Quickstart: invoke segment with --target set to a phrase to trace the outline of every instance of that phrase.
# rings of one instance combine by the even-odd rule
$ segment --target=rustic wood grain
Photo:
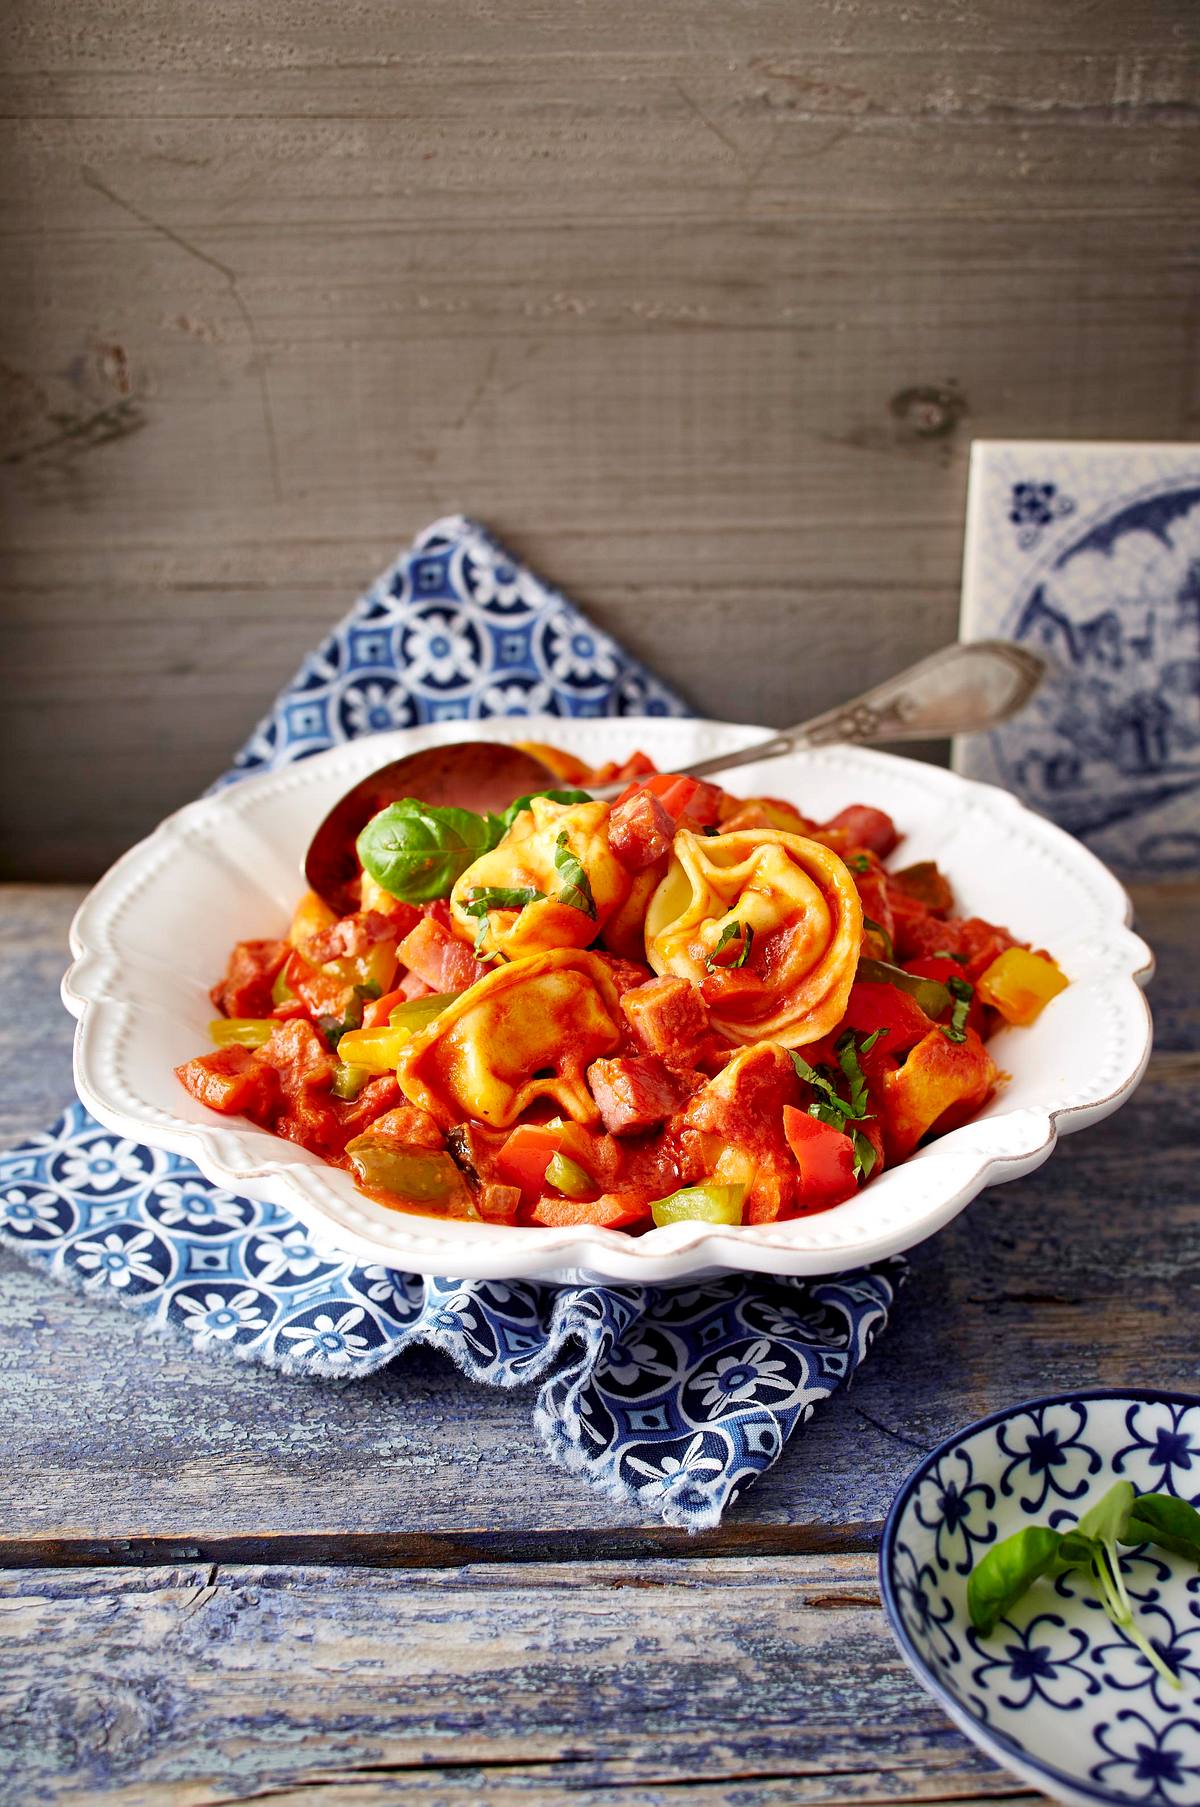
[[[344,1386],[280,1376],[141,1333],[135,1320],[95,1297],[71,1295],[9,1255],[0,1258],[0,1410],[6,1457],[0,1468],[0,1562],[152,1560],[204,1554],[213,1559],[433,1564],[543,1554],[674,1551],[688,1540],[609,1502],[544,1461],[531,1424],[532,1394],[479,1390],[438,1354],[415,1350],[378,1375]],[[1004,1400],[1095,1381],[1195,1386],[1194,1154],[1200,1117],[1195,1048],[1200,1040],[1193,943],[1200,885],[1139,888],[1137,920],[1161,958],[1153,993],[1163,1048],[1141,1090],[1119,1115],[1067,1141],[1038,1174],[982,1195],[958,1221],[914,1255],[912,1279],[887,1334],[846,1395],[822,1410],[767,1478],[700,1549],[777,1551],[870,1548],[895,1488],[922,1449]],[[7,1139],[46,1123],[69,1093],[69,1023],[55,1000],[66,923],[79,893],[74,888],[9,887],[0,893],[0,1129]]]
[[[1196,433],[1197,70],[1188,0],[1047,6],[986,0],[956,15],[935,4],[847,9],[830,0],[755,0],[699,19],[685,0],[584,10],[517,4],[269,1],[254,11],[120,0],[84,29],[67,0],[21,0],[0,23],[0,233],[9,279],[0,343],[0,516],[5,536],[0,857],[8,875],[86,876],[216,773],[316,636],[415,528],[455,506],[479,513],[711,713],[780,722],[824,705],[953,633],[968,439],[973,435],[1187,438]]]
[[[460,1802],[545,1800],[768,1803],[995,1798],[1026,1792],[972,1749],[902,1667],[881,1615],[873,1560],[854,1557],[751,1562],[541,1564],[416,1574],[185,1566],[136,1572],[107,1570],[0,1576],[0,1688],[11,1767],[0,1800],[21,1807],[31,1798],[65,1807],[104,1798],[127,1807],[211,1807],[292,1788],[300,1799],[326,1801],[326,1788],[391,1785],[390,1799]]]

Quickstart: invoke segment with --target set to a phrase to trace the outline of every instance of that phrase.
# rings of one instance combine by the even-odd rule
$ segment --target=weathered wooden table
[[[149,1338],[113,1307],[52,1288],[11,1255],[0,1264],[0,1801],[195,1807],[261,1798],[362,1807],[381,1801],[675,1803],[995,1799],[1029,1792],[977,1754],[900,1665],[878,1603],[874,1548],[891,1493],[921,1450],[1000,1402],[1080,1382],[1195,1385],[1197,1372],[1196,1144],[1200,990],[1193,949],[1200,883],[1138,891],[1138,924],[1158,951],[1157,1051],[1142,1090],[1118,1117],[1069,1141],[1039,1174],[989,1193],[913,1259],[912,1281],[892,1326],[848,1394],[830,1403],[719,1532],[697,1538],[638,1522],[542,1459],[527,1396],[478,1389],[426,1351],[346,1387],[288,1378]],[[0,889],[0,1133],[7,1142],[48,1120],[69,1095],[70,1026],[55,997],[76,888]]]

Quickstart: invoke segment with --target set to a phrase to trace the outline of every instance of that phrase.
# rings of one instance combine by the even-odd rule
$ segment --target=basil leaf
[[[500,817],[496,819],[501,826],[497,840],[512,828],[518,815],[529,807],[535,798],[545,798],[558,804],[567,805],[593,802],[589,793],[575,789],[541,791],[523,796],[510,804]]]
[[[1048,1526],[1032,1525],[995,1544],[972,1570],[968,1580],[967,1603],[972,1626],[984,1636],[988,1636],[1038,1578],[1045,1574],[1057,1560],[1063,1538]]]
[[[705,957],[705,966],[709,972],[734,970],[744,967],[750,954],[754,936],[753,928],[748,924],[744,926],[735,920],[726,924],[711,955]],[[723,963],[717,958],[727,946],[740,936],[742,943],[737,959]]]
[[[1134,1489],[1129,1481],[1118,1481],[1093,1506],[1079,1518],[1075,1529],[1080,1534],[1106,1543],[1122,1539],[1134,1501]]]
[[[577,909],[594,920],[597,912],[587,872],[570,848],[566,831],[562,831],[557,837],[554,861],[556,869],[563,879],[563,888],[558,895],[558,900],[569,907]]]
[[[469,901],[463,906],[466,914],[474,917],[485,916],[491,909],[522,909],[530,903],[544,899],[545,893],[532,887],[475,887],[469,892]]]
[[[865,874],[871,870],[871,862],[865,854],[859,854],[851,857],[849,863],[852,869],[861,874]]]
[[[862,1120],[868,1115],[869,1099],[865,1077],[862,1071],[853,1031],[846,1031],[838,1040],[836,1047],[840,1067],[850,1086],[849,1115],[855,1120]]]
[[[473,947],[474,956],[479,957],[488,932],[488,912],[493,909],[523,909],[527,904],[543,899],[546,894],[532,887],[476,887],[471,889],[469,901],[463,906],[465,914],[478,918],[478,925]]]
[[[917,976],[896,965],[864,956],[858,963],[857,978],[868,982],[890,984],[912,996],[931,1019],[938,1020],[951,1006],[951,996],[948,986],[940,981]]]
[[[1118,1533],[1121,1543],[1151,1542],[1200,1565],[1200,1512],[1186,1501],[1167,1494],[1153,1494],[1139,1497],[1133,1501],[1125,1531]]]
[[[854,1128],[851,1132],[854,1153],[853,1172],[860,1181],[864,1182],[871,1176],[878,1162],[878,1155],[874,1145],[861,1129]]]
[[[1060,1572],[1073,1567],[1092,1567],[1101,1548],[1097,1540],[1075,1529],[1062,1535],[1055,1570]]]
[[[823,1076],[822,1072],[812,1067],[805,1058],[794,1050],[789,1050],[791,1060],[798,1077],[806,1083],[826,1101],[826,1108],[832,1109],[843,1117],[847,1114],[845,1105],[838,1095],[829,1079]],[[810,1114],[817,1114],[816,1110],[810,1107]]]
[[[870,1100],[859,1057],[887,1032],[884,1027],[858,1043],[852,1031],[846,1031],[837,1044],[839,1064],[850,1086],[851,1095],[848,1102],[842,1099],[823,1070],[813,1068],[804,1057],[793,1050],[789,1051],[797,1076],[810,1086],[816,1095],[807,1107],[809,1114],[850,1137],[854,1152],[854,1173],[861,1181],[869,1178],[879,1160],[875,1145],[855,1124],[872,1120],[874,1114],[869,1111]]]
[[[369,821],[358,837],[357,854],[364,869],[389,894],[408,903],[428,902],[448,895],[458,877],[493,844],[491,822],[469,810],[425,804],[408,797],[386,807]]]
[[[952,1043],[965,1043],[967,1019],[974,994],[974,987],[957,975],[951,975],[946,982],[947,990],[955,1000],[950,1023],[942,1026],[942,1032]]]

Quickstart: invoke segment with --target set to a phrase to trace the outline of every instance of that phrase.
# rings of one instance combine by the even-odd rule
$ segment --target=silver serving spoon
[[[767,740],[681,768],[682,775],[704,777],[809,747],[834,743],[862,745],[916,739],[929,739],[990,730],[1023,709],[1045,676],[1046,662],[1038,655],[1009,641],[987,640],[949,645],[855,698]],[[597,799],[610,799],[626,787],[623,781],[613,785],[584,787]]]
[[[1024,708],[1042,680],[1047,666],[1038,655],[1004,640],[953,643],[852,700],[766,740],[680,768],[682,774],[701,778],[804,748],[832,743],[855,744],[934,738],[991,729]],[[518,796],[563,784],[541,761],[517,747],[498,742],[468,741],[425,750],[391,762],[357,783],[329,812],[311,841],[303,868],[310,888],[341,913],[355,907],[352,887],[358,873],[354,842],[367,821],[389,803],[411,795],[431,804],[500,812]],[[596,799],[610,799],[627,786],[623,780],[605,786],[584,786]]]

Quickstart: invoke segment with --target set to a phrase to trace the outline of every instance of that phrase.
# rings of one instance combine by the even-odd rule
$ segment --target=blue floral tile
[[[1003,785],[1088,843],[1105,861],[1130,874],[1159,875],[1200,870],[1200,446],[983,441],[972,449],[962,606],[963,638],[1009,637],[1038,651],[1052,662],[1051,675],[1027,711],[991,735],[962,738],[955,748],[955,768],[968,776]]]

